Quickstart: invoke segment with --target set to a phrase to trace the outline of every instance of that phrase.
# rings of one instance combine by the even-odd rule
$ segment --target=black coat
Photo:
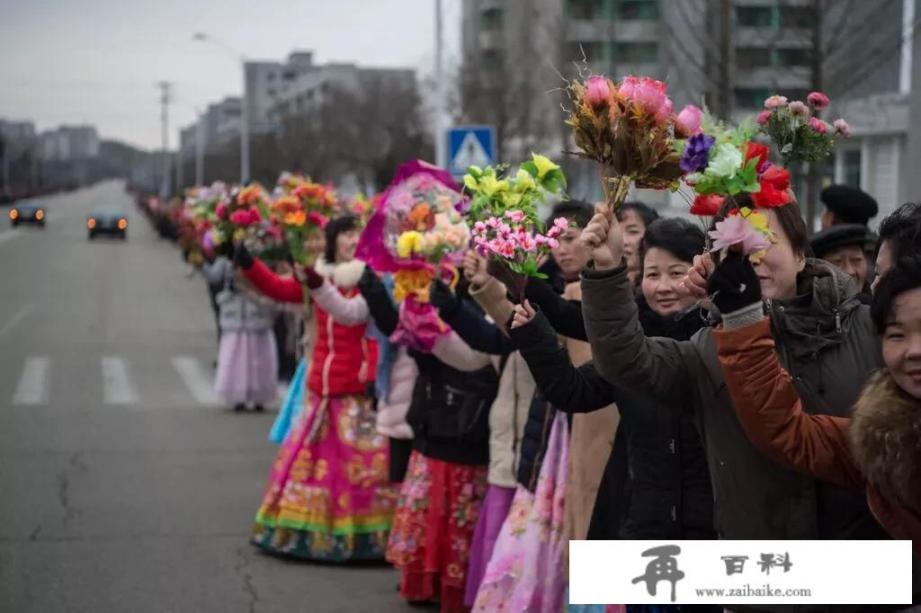
[[[588,535],[589,539],[611,539],[714,538],[712,494],[704,451],[691,412],[663,406],[642,395],[616,388],[602,378],[590,363],[575,369],[546,318],[539,312],[532,324],[511,331],[512,337],[531,369],[543,397],[559,409],[572,413],[597,410],[616,402],[621,418],[612,454],[609,459],[600,486]],[[688,338],[705,323],[696,309],[677,318],[660,318],[640,300],[644,326],[650,335],[667,335],[674,338]],[[582,321],[568,322],[577,327]]]

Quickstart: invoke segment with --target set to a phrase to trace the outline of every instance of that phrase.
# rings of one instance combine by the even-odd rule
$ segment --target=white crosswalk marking
[[[196,358],[189,356],[176,356],[171,359],[174,367],[197,402],[203,405],[217,405],[218,401],[213,389],[212,378]]]
[[[13,398],[13,404],[20,405],[40,405],[48,402],[48,389],[50,360],[47,356],[27,358]]]
[[[117,405],[137,404],[138,400],[138,395],[130,379],[126,362],[120,357],[106,356],[101,359],[103,382],[104,404]]]

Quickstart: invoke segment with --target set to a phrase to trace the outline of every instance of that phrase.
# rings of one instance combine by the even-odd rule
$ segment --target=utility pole
[[[446,131],[447,127],[445,119],[446,93],[443,59],[443,0],[435,0],[435,18],[436,22],[435,32],[436,36],[435,45],[435,74],[436,90],[435,135],[436,165],[441,168],[446,168],[448,164],[447,155]]]
[[[196,148],[195,171],[195,183],[198,187],[204,185],[204,156],[205,142],[204,144],[205,134],[204,129],[205,115],[199,112],[196,127]]]
[[[156,86],[161,90],[160,102],[161,106],[161,130],[162,152],[162,163],[163,171],[160,194],[163,199],[169,198],[170,190],[170,160],[168,148],[168,106],[171,101],[171,84],[166,81],[159,81]]]
[[[810,81],[811,91],[823,91],[823,66],[824,62],[823,43],[823,28],[824,6],[823,0],[812,0],[812,11],[813,15],[811,36]],[[809,163],[805,188],[806,204],[806,223],[809,234],[813,234],[817,208],[817,202],[819,198],[819,183],[821,178],[819,172],[819,163]],[[819,115],[821,111],[815,110],[815,116]]]

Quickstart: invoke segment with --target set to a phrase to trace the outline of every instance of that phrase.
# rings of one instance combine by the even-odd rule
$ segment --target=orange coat
[[[806,413],[791,379],[781,365],[776,353],[769,320],[765,319],[755,324],[730,330],[722,329],[714,331],[720,365],[739,420],[747,437],[759,451],[779,463],[819,479],[840,485],[865,489],[870,510],[888,533],[897,539],[913,539],[913,550],[921,555],[921,495],[909,480],[900,479],[893,469],[893,459],[898,456],[900,462],[921,463],[921,456],[911,434],[921,423],[921,403],[901,392],[885,371],[875,373],[867,383],[851,418]]]

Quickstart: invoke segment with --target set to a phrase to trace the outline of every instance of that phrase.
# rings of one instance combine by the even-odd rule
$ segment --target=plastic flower
[[[809,121],[809,125],[812,130],[819,134],[826,134],[828,131],[828,125],[823,121],[815,117],[811,117]]]
[[[647,114],[655,116],[659,114],[662,108],[668,103],[670,108],[670,101],[667,96],[665,84],[661,81],[647,77],[626,76],[623,80],[619,89],[621,94],[642,108]]]
[[[302,226],[306,223],[307,219],[307,214],[303,211],[296,211],[285,214],[283,220],[285,224],[290,225],[298,226]]]
[[[758,213],[752,213],[746,216],[741,214],[731,215],[715,224],[715,229],[708,233],[713,240],[711,251],[716,252],[736,246],[741,246],[743,253],[748,255],[771,248],[771,243],[766,235],[759,230],[755,223],[762,223],[756,218],[765,216]]]
[[[513,223],[520,223],[525,220],[525,215],[523,211],[519,210],[510,210],[505,213],[505,216]]]
[[[769,160],[769,148],[763,144],[752,142],[746,143],[745,158],[746,162],[752,159],[758,159],[756,169],[759,174],[763,173],[767,168],[770,163]]]
[[[545,156],[537,154],[532,154],[532,159],[537,170],[537,176],[538,180],[542,180],[548,173],[559,169],[560,167]]]
[[[830,99],[825,93],[815,91],[808,94],[807,99],[810,105],[811,105],[818,110],[826,109],[830,104]]]
[[[692,136],[688,139],[685,149],[679,161],[679,166],[684,172],[691,173],[703,170],[707,167],[709,160],[709,153],[715,142],[715,138],[701,133]]]
[[[789,103],[788,107],[787,107],[791,115],[798,117],[807,117],[811,114],[808,106],[804,103],[800,101],[794,101]]]
[[[594,110],[599,110],[608,105],[611,98],[611,90],[607,78],[600,76],[591,76],[585,82],[585,100]]]
[[[220,202],[215,209],[215,213],[219,220],[228,220],[228,208],[226,202]]]
[[[765,110],[760,112],[757,116],[756,120],[759,125],[765,125],[769,120],[773,113],[773,112],[769,110]]]
[[[408,231],[403,233],[398,237],[397,244],[397,252],[399,257],[404,258],[409,258],[412,254],[421,251],[423,235],[417,231]]]
[[[515,183],[517,191],[522,192],[538,188],[533,177],[524,168],[519,168],[516,174],[516,182]]]
[[[790,175],[788,170],[777,166],[770,166],[763,174],[760,180],[761,191],[752,194],[752,202],[758,208],[776,208],[787,204],[792,200],[789,192],[790,180]]]
[[[787,105],[788,101],[786,97],[778,95],[772,95],[764,101],[764,105],[765,109],[776,109]]]
[[[730,177],[737,171],[742,164],[743,159],[742,152],[735,146],[729,143],[724,143],[717,146],[708,166],[707,167],[707,173],[723,177]]]
[[[724,197],[717,194],[711,194],[707,195],[697,195],[690,209],[690,214],[701,216],[714,216],[718,214],[724,202]]]
[[[687,105],[676,115],[675,125],[678,135],[683,136],[690,136],[700,132],[703,113],[700,108],[693,105]]]
[[[840,118],[834,121],[833,126],[836,134],[846,137],[850,136],[851,131],[848,123],[844,119]]]

